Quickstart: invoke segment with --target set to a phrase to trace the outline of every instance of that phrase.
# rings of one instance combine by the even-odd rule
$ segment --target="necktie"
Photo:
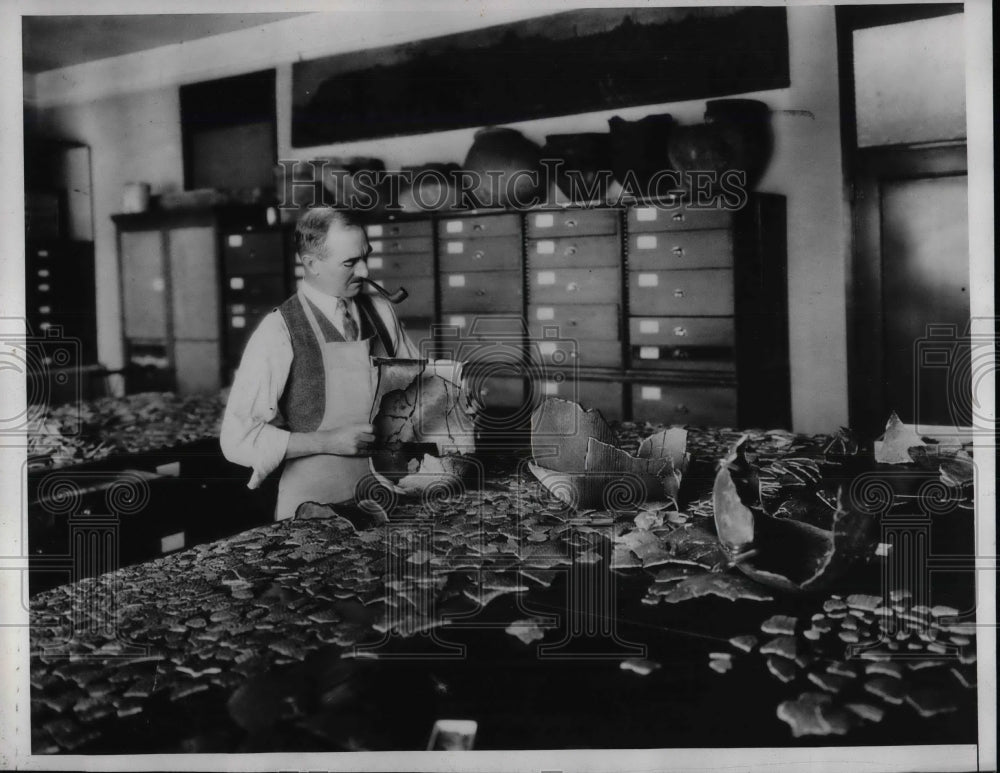
[[[344,299],[338,299],[337,308],[342,316],[343,334],[346,341],[357,341],[359,338],[359,329]]]

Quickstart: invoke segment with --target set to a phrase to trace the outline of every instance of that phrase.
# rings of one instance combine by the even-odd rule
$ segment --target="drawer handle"
[[[473,224],[473,230],[476,231],[483,231],[484,229],[484,225],[480,223],[477,223]]]
[[[480,297],[485,295],[486,294],[485,290],[480,289],[475,292],[476,296]]]
[[[572,228],[577,226],[577,220],[575,219],[570,218],[565,221],[565,225],[568,227]]]
[[[389,229],[390,234],[393,235],[399,235],[400,231],[398,227],[394,226]]]
[[[473,255],[473,259],[478,260],[482,259],[485,255],[484,251],[482,250],[477,250]]]
[[[400,242],[396,241],[392,243],[392,248],[395,249],[399,249],[401,245],[400,246]]]
[[[682,326],[675,326],[673,330],[674,335],[680,337],[684,337],[688,335],[688,332],[686,328]]]
[[[564,251],[564,255],[571,256],[577,254],[577,247],[574,245],[569,245]]]
[[[685,222],[685,215],[682,213],[677,213],[672,216],[672,220],[675,222]]]
[[[572,327],[578,326],[578,321],[574,319],[572,319],[567,321],[567,326]]]
[[[567,285],[566,290],[568,292],[576,292],[580,290],[580,285],[576,282],[572,282]]]
[[[673,255],[677,257],[682,257],[684,254],[684,248],[680,246],[675,246],[672,250]]]
[[[689,408],[683,404],[679,404],[675,406],[674,412],[680,414],[686,414],[690,412]]]
[[[682,298],[686,295],[683,289],[678,288],[673,291],[673,296],[676,298]]]
[[[678,348],[679,349],[673,349],[671,355],[673,359],[689,359],[690,356],[688,352]]]

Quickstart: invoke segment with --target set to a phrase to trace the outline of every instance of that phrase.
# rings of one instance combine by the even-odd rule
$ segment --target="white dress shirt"
[[[278,404],[285,387],[291,366],[293,355],[291,340],[281,312],[276,309],[263,318],[248,341],[230,391],[221,427],[220,444],[225,457],[234,463],[253,468],[248,487],[254,490],[285,458],[290,432],[282,426],[283,420],[279,415]],[[401,328],[390,303],[380,296],[371,296],[373,304],[386,326],[399,358],[421,358],[420,351]],[[343,332],[343,321],[336,312],[338,297],[326,295],[302,281],[301,288],[308,299],[312,301],[339,331]],[[360,328],[357,305],[352,302],[348,305]]]

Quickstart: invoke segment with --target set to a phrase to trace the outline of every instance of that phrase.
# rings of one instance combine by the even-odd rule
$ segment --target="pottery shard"
[[[741,651],[748,653],[752,651],[757,644],[757,638],[752,635],[743,635],[730,638],[730,644]]]
[[[777,707],[777,716],[789,724],[794,736],[845,734],[853,724],[850,713],[833,705],[831,696],[823,693],[808,692],[800,694],[794,701],[784,701]]]
[[[880,597],[868,594],[852,594],[847,597],[846,602],[849,607],[869,612],[873,612],[883,603]]]
[[[957,706],[944,691],[930,688],[924,688],[911,691],[906,696],[906,700],[922,717],[931,717],[939,714],[957,711]]]
[[[763,622],[761,626],[761,632],[774,635],[778,634],[793,635],[796,628],[796,618],[785,615],[774,615]]]
[[[865,703],[847,703],[846,708],[853,712],[858,716],[865,720],[878,723],[884,716],[885,710],[878,706]]]
[[[621,661],[620,666],[621,670],[631,671],[643,676],[647,675],[660,668],[660,664],[654,661],[643,659],[634,658]]]
[[[786,635],[773,638],[760,647],[761,655],[774,654],[790,660],[794,660],[797,653],[797,643],[795,637]]]
[[[808,673],[808,679],[825,691],[836,694],[840,692],[849,681],[844,677],[828,673],[815,673]]]
[[[771,655],[766,661],[766,665],[771,674],[786,684],[796,677],[796,670],[794,662],[785,658]]]
[[[906,691],[901,681],[890,677],[878,676],[866,682],[863,688],[868,692],[880,698],[886,702],[894,705],[898,705],[902,704]]]
[[[894,661],[883,661],[881,662],[873,662],[866,665],[865,670],[865,674],[888,676],[901,679],[905,671],[904,667],[901,663]]]

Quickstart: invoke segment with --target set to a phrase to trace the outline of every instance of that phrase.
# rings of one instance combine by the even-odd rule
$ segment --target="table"
[[[387,527],[360,531],[339,517],[303,518],[272,524],[37,595],[31,599],[32,732],[34,753],[243,752],[423,749],[435,718],[466,718],[479,722],[476,749],[721,747],[849,744],[972,743],[976,738],[975,630],[964,610],[974,607],[973,575],[958,570],[907,600],[887,561],[874,561],[820,595],[792,596],[745,581],[735,569],[719,573],[738,600],[711,595],[669,602],[670,591],[713,567],[710,491],[715,462],[739,434],[728,430],[691,430],[688,445],[693,457],[681,491],[680,510],[647,529],[676,560],[631,568],[621,566],[621,538],[636,530],[636,509],[576,515],[554,500],[525,469],[526,452],[486,454],[464,490],[433,492],[426,501],[395,503]],[[826,438],[751,431],[750,442],[763,466],[776,459],[811,459],[832,475],[857,476],[858,470],[825,463]],[[935,549],[954,555],[971,550],[974,520],[965,498],[925,519]],[[900,627],[895,651],[883,640],[855,659],[845,657],[846,631],[875,634],[889,623]],[[623,446],[633,449],[654,427],[620,426]],[[304,515],[331,515],[317,506]]]

